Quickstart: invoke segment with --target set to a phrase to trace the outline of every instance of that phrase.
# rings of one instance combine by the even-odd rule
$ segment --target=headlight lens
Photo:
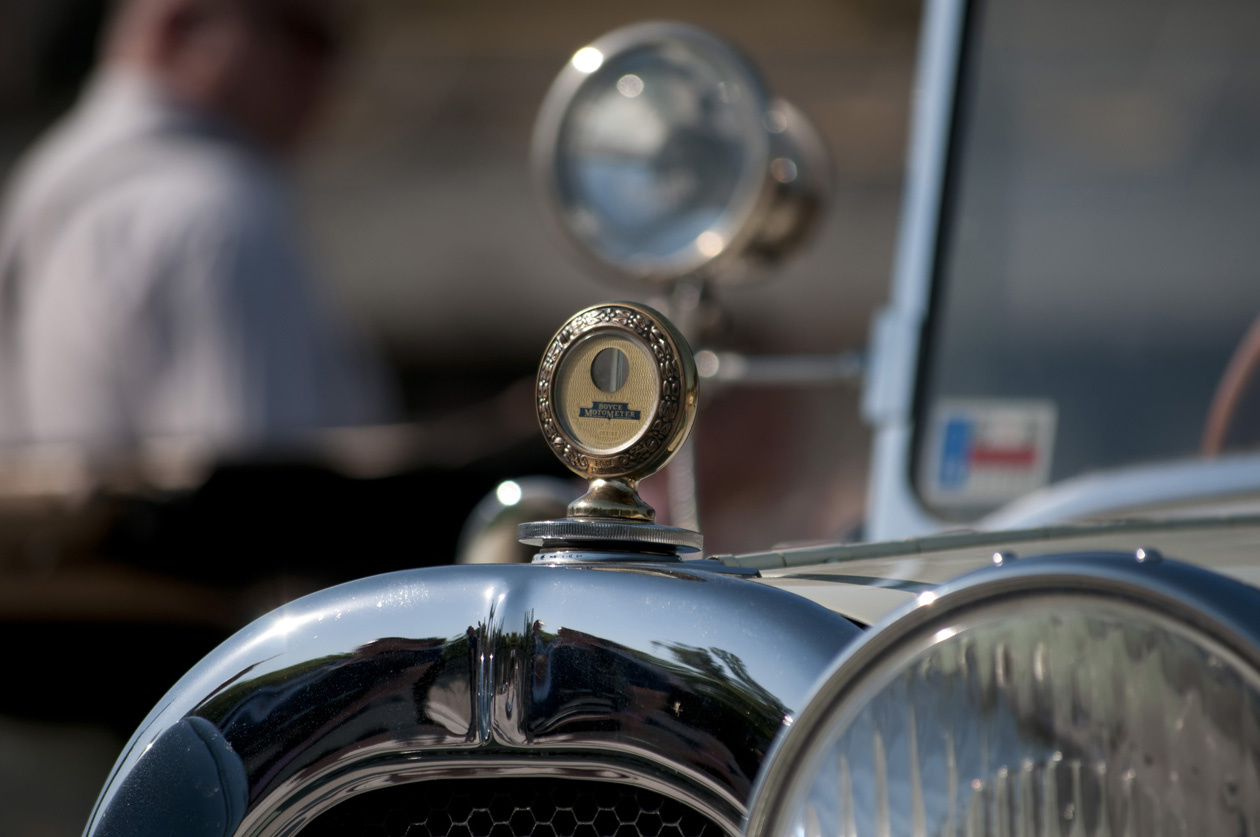
[[[1131,590],[1116,578],[1110,590],[1089,585],[1087,569],[1066,585],[1066,565],[1038,580],[1037,567],[1003,580],[999,570],[941,599],[888,626],[877,653],[855,653],[824,686],[769,764],[749,818],[752,833],[811,835],[1042,835],[1255,834],[1260,824],[1260,674],[1225,633],[1210,630],[1198,608],[1170,607],[1164,597],[1134,576]],[[1237,587],[1255,607],[1254,590],[1220,578],[1221,586]],[[1173,573],[1201,572],[1178,564]],[[1148,577],[1156,570],[1131,567]]]
[[[730,224],[748,212],[761,187],[767,141],[761,124],[763,103],[754,89],[731,78],[735,68],[718,64],[719,57],[671,41],[612,55],[580,89],[560,132],[556,169],[560,200],[568,212],[568,222],[601,257],[616,263],[700,264],[721,250]]]
[[[745,281],[797,248],[814,228],[831,189],[830,162],[820,137],[804,116],[789,104],[773,97],[756,67],[727,42],[707,32],[685,24],[660,22],[634,25],[613,31],[577,51],[555,80],[540,111],[533,143],[534,165],[554,220],[579,253],[618,277],[661,287],[687,275],[727,282]]]

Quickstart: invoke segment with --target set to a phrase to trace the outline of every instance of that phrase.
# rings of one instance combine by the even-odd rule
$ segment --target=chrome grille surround
[[[341,801],[387,786],[435,779],[523,776],[594,779],[646,788],[703,813],[728,835],[738,834],[753,779],[772,740],[803,701],[817,675],[860,632],[848,620],[787,592],[751,581],[687,566],[593,564],[439,567],[368,578],[300,599],[245,628],[191,670],[142,724],[115,767],[85,833],[86,837],[180,833],[189,837],[291,837]]]

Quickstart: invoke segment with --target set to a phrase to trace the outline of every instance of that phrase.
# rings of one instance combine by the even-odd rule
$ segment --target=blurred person
[[[376,360],[348,332],[313,283],[293,223],[281,162],[302,140],[329,87],[343,10],[335,0],[121,0],[112,13],[101,65],[76,107],[23,159],[9,187],[0,224],[0,444],[68,443],[117,448],[149,437],[192,436],[219,447],[250,448],[274,443],[309,428],[386,421],[392,396]]]

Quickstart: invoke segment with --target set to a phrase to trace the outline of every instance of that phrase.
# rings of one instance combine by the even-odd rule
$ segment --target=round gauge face
[[[553,452],[574,472],[588,479],[643,479],[663,467],[685,441],[697,410],[697,375],[691,350],[678,330],[657,312],[636,302],[616,302],[593,306],[575,314],[554,336],[541,361],[535,392],[540,427]]]
[[[557,369],[554,381],[555,402],[558,422],[570,438],[589,453],[600,457],[615,454],[635,443],[652,423],[659,398],[660,378],[654,360],[641,342],[619,333],[592,334],[572,347]]]
[[[608,57],[580,86],[559,131],[555,177],[564,220],[571,233],[603,260],[631,271],[682,274],[721,255],[759,197],[767,153],[761,96],[753,79],[723,59],[691,43],[669,40],[637,47]]]

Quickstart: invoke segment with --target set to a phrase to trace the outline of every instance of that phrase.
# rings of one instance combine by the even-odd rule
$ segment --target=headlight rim
[[[1121,600],[1137,608],[1157,612],[1215,642],[1260,673],[1260,628],[1244,618],[1260,611],[1260,590],[1243,582],[1188,563],[1167,559],[1148,549],[1142,561],[1132,553],[1100,552],[1050,555],[1018,560],[972,572],[922,595],[871,627],[866,636],[842,652],[816,682],[803,708],[771,745],[751,792],[744,837],[764,837],[781,823],[788,790],[799,764],[835,709],[876,669],[883,655],[896,652],[902,645],[998,598],[1072,595],[1104,601]]]

